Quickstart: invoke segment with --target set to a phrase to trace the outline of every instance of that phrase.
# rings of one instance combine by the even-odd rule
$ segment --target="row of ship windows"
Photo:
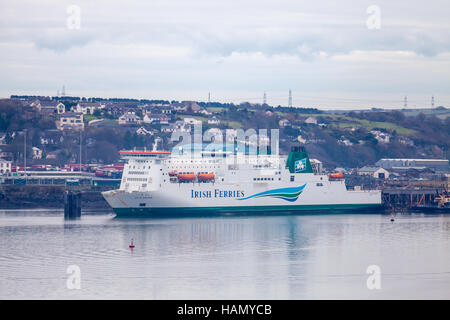
[[[254,165],[253,168],[273,168],[273,166],[271,165]],[[277,171],[277,172],[274,173],[276,174],[281,174],[281,171]]]
[[[144,171],[129,171],[128,174],[135,175],[144,175],[149,173],[145,171]]]
[[[131,166],[128,168],[132,169],[136,169],[136,166],[132,166],[131,168]],[[146,169],[146,166],[143,166],[142,169]],[[137,169],[140,169],[140,166],[137,166]],[[152,168],[150,167],[152,166],[148,166],[148,169]]]
[[[274,178],[253,178],[254,181],[274,181]],[[281,178],[278,178],[278,180],[281,180]]]
[[[186,169],[195,169],[193,168],[200,169],[218,169],[221,167],[219,166],[203,167],[199,166],[195,167],[191,166],[186,166],[182,167],[171,167],[170,171],[171,170],[174,170],[183,169],[181,168]]]
[[[146,182],[147,180],[147,178],[127,178],[127,181],[130,182]]]
[[[181,163],[194,163],[194,160],[190,160],[190,161],[187,160],[171,161],[169,159],[168,163],[172,163],[176,164]],[[218,163],[221,161],[219,160],[207,160],[209,161],[201,160],[196,160],[195,163]]]

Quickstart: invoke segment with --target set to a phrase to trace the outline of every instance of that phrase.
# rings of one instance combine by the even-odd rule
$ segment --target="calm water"
[[[398,215],[392,224],[388,215],[311,215],[268,217],[225,217],[170,219],[118,219],[108,214],[85,215],[77,222],[65,222],[61,211],[34,210],[30,211],[0,211],[0,299],[132,299],[212,299],[298,299],[341,298],[368,299],[450,298],[450,215]],[[368,265],[378,265],[381,270],[381,290],[369,290],[366,285]],[[68,265],[79,265],[81,272],[81,290],[67,290]],[[131,238],[135,239],[136,247],[132,252],[128,247]]]

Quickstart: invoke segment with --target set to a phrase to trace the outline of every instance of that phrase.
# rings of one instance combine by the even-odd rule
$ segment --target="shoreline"
[[[5,209],[19,210],[34,209],[64,209],[64,195],[67,189],[65,186],[9,186],[0,186],[0,210]],[[112,210],[109,205],[103,197],[101,192],[107,190],[74,189],[82,192],[81,199],[81,206],[82,210]],[[425,213],[429,213],[446,214],[450,213],[450,208],[440,209],[436,207],[425,206],[423,207],[397,207],[391,208],[385,207],[380,209],[380,213],[397,213],[401,212],[416,213],[420,212]]]

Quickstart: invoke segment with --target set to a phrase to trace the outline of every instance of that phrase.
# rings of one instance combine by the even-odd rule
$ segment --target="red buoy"
[[[133,243],[133,239],[131,239],[131,245],[130,243],[129,248],[133,249],[134,247],[135,249],[135,245]]]

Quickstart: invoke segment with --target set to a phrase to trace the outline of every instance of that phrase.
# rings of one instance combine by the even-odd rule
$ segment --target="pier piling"
[[[79,219],[81,216],[81,193],[79,192],[67,190],[65,193],[64,198],[64,218],[69,220],[74,219]]]

